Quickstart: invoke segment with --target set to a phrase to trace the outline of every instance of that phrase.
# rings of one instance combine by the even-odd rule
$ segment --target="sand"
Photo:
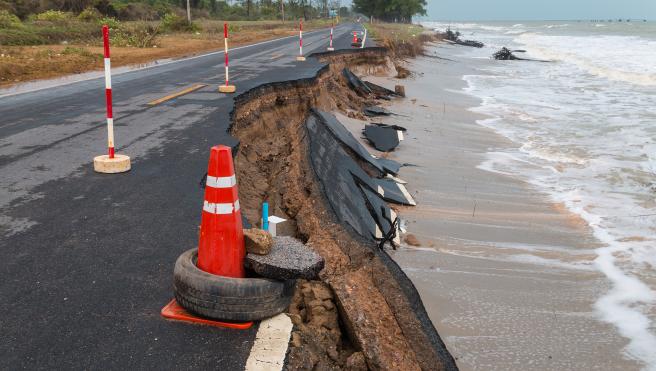
[[[431,51],[454,61],[420,57],[410,63],[409,68],[417,73],[413,78],[402,80],[374,77],[367,79],[390,88],[399,83],[406,86],[407,99],[393,101],[387,108],[400,115],[377,120],[407,127],[406,139],[388,158],[415,165],[402,168],[399,176],[409,182],[408,187],[419,206],[399,208],[400,215],[407,221],[407,231],[418,237],[420,248],[406,245],[390,253],[417,286],[432,321],[462,370],[479,369],[489,370],[640,369],[640,364],[627,358],[621,350],[628,343],[612,326],[596,319],[593,303],[609,289],[609,284],[592,264],[599,242],[595,240],[584,222],[531,186],[509,176],[488,172],[479,168],[487,152],[515,145],[491,130],[475,123],[482,117],[467,110],[479,104],[476,99],[464,94],[461,89],[466,86],[461,76],[473,73],[471,62],[464,63],[457,56],[457,46],[432,46]],[[475,60],[476,64],[494,63],[489,60]]]

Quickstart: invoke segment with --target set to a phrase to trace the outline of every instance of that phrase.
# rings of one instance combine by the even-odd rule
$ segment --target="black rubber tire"
[[[204,317],[220,320],[244,322],[265,319],[285,311],[289,306],[294,292],[295,280],[281,281],[263,278],[234,278],[218,276],[202,271],[196,266],[197,258],[197,249],[191,249],[180,255],[176,262],[174,270],[174,290],[176,299],[180,305],[189,311]]]

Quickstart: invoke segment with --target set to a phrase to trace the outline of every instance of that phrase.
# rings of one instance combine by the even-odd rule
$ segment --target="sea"
[[[487,115],[478,124],[491,128],[517,144],[511,149],[491,149],[478,168],[522,179],[585,220],[600,244],[590,265],[605,275],[611,287],[595,302],[594,309],[600,320],[612,324],[629,342],[624,352],[631,358],[642,361],[648,369],[656,369],[656,22],[606,20],[598,21],[452,23],[448,22],[421,22],[424,26],[443,31],[448,28],[461,33],[461,38],[482,41],[485,45],[482,49],[462,47],[465,58],[486,59],[503,47],[516,51],[515,56],[540,61],[498,61],[483,65],[474,74],[463,77],[467,84],[466,93],[481,99],[481,105],[471,110]]]

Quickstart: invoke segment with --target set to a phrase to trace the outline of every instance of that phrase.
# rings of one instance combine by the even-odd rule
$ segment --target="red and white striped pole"
[[[234,93],[236,89],[235,85],[229,85],[229,67],[228,44],[228,27],[227,23],[224,23],[224,44],[225,66],[225,85],[219,86],[219,92],[226,93]]]
[[[95,171],[105,173],[115,173],[124,172],[130,170],[130,157],[123,155],[115,154],[113,115],[112,102],[111,64],[110,59],[109,32],[109,27],[104,24],[102,28],[104,51],[105,94],[106,100],[106,113],[108,141],[108,154],[100,156],[94,157],[94,167]]]
[[[108,134],[108,155],[111,160],[115,157],[114,140],[113,121],[112,98],[111,75],[110,50],[109,43],[109,29],[107,25],[104,25],[102,29],[103,34],[104,54],[104,62],[105,84],[106,105]]]
[[[303,54],[303,41],[302,37],[303,33],[303,25],[302,20],[300,20],[299,27],[299,55],[296,59],[298,60],[296,61],[305,61],[306,59]]]
[[[330,34],[330,40],[329,47],[326,49],[329,51],[334,51],[333,42],[333,35],[334,21],[331,25]]]

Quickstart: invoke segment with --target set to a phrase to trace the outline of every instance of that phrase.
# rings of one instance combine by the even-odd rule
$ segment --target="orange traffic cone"
[[[202,214],[197,265],[199,269],[212,274],[229,277],[241,278],[245,277],[244,261],[245,251],[242,222],[232,156],[230,147],[220,145],[211,148]],[[189,312],[173,298],[161,311],[161,315],[169,319],[207,325],[237,329],[249,329],[254,322],[231,323],[203,318]]]
[[[353,31],[353,39],[352,44],[357,44],[358,42],[357,38],[357,34],[356,31]]]
[[[211,148],[202,214],[197,266],[202,270],[212,274],[229,277],[240,278],[245,276],[244,260],[245,252],[241,213],[232,156],[230,147],[219,145]]]

